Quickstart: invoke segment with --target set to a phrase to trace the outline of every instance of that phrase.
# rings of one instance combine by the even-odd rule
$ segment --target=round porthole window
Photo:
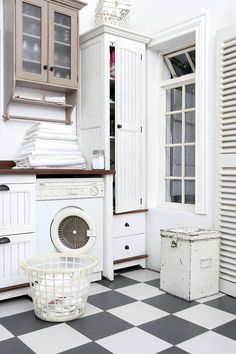
[[[61,210],[56,214],[52,222],[51,227],[51,238],[54,245],[58,251],[63,252],[67,252],[77,254],[83,254],[88,252],[93,246],[95,242],[96,236],[96,229],[94,221],[90,217],[89,215],[82,210],[76,207],[69,207]]]

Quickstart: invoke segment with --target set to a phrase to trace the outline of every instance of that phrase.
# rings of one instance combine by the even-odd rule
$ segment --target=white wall
[[[215,116],[216,112],[215,107],[215,51],[216,33],[218,29],[236,22],[236,4],[235,0],[226,0],[222,1],[208,0],[185,0],[179,1],[167,0],[163,1],[151,0],[141,1],[135,0],[131,0],[131,6],[130,29],[147,34],[158,33],[162,30],[204,13],[208,14],[207,25],[207,74],[206,83],[208,86],[207,109],[207,166],[207,193],[206,197],[208,202],[207,211],[207,215],[199,216],[190,213],[159,209],[157,208],[158,190],[157,186],[158,164],[155,147],[158,146],[157,130],[158,132],[157,116],[147,115],[148,133],[148,166],[147,170],[148,182],[148,202],[149,212],[147,216],[147,252],[149,256],[148,264],[150,268],[159,269],[160,238],[159,233],[160,228],[180,226],[193,226],[210,228],[214,228],[215,220],[215,189],[216,177],[214,168],[215,164]],[[14,157],[24,134],[25,128],[31,123],[15,122],[0,122],[0,159],[9,159]],[[80,22],[81,32],[85,32],[94,26],[94,11],[97,0],[87,0],[88,6],[81,11]],[[149,96],[150,104],[156,104],[151,101]],[[2,5],[3,0],[0,0],[0,5]],[[2,85],[3,79],[0,80]]]

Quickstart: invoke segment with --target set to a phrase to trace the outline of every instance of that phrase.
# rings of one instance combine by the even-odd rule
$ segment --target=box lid
[[[218,232],[211,230],[204,229],[198,228],[181,227],[181,228],[162,229],[160,233],[162,237],[169,237],[193,241],[198,241],[204,239],[216,238],[220,238],[220,234]]]

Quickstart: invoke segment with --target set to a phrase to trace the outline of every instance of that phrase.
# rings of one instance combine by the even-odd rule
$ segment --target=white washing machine
[[[100,280],[103,267],[103,208],[104,186],[103,178],[91,178],[76,178],[38,179],[37,183],[36,236],[36,254],[44,254],[52,252],[65,252],[78,255],[87,253],[98,257],[99,262],[92,275],[92,281]]]

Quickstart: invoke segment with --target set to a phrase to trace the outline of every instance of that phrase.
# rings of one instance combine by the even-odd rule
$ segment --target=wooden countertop
[[[0,161],[0,175],[56,175],[89,175],[103,175],[114,174],[114,171],[108,170],[91,170],[69,169],[61,169],[57,168],[57,169],[52,168],[48,169],[44,168],[45,169],[17,168],[11,168],[15,165],[13,161]]]

